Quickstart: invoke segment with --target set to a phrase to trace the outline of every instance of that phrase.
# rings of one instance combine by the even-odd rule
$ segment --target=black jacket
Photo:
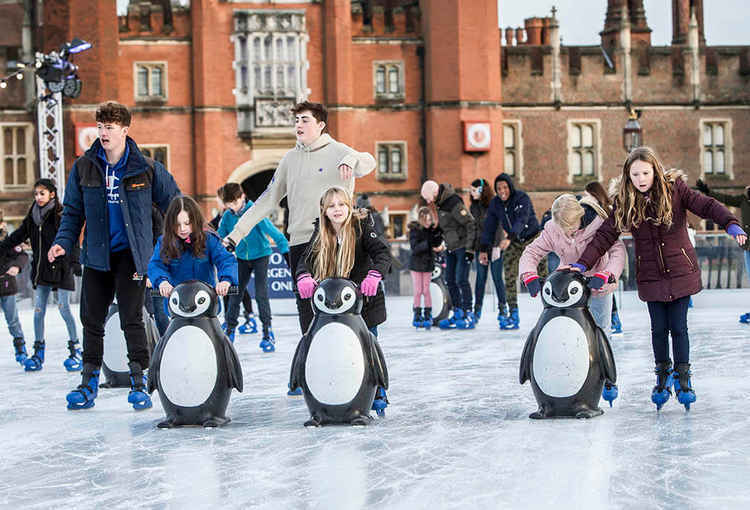
[[[480,200],[476,200],[472,199],[470,205],[470,211],[475,223],[475,237],[474,248],[477,253],[481,251],[481,238],[484,225],[489,209],[489,205],[486,207],[483,206]],[[503,228],[497,228],[494,241],[491,245],[491,247],[495,247],[499,245],[501,241],[506,238],[505,232]]]
[[[511,177],[502,172],[495,180],[495,190],[500,181],[506,182],[510,190],[510,194],[507,201],[503,202],[499,196],[495,196],[490,203],[481,238],[481,252],[488,252],[496,233],[498,226],[502,226],[507,233],[509,238],[513,241],[522,243],[535,237],[540,230],[531,200],[525,192],[515,189]]]
[[[435,252],[431,249],[438,246],[442,243],[442,235],[439,227],[424,228],[419,222],[413,221],[408,225],[410,246],[409,270],[417,272],[432,272],[435,260]]]
[[[16,250],[12,248],[7,250],[0,250],[0,297],[15,295],[18,291],[16,277],[6,273],[13,266],[18,267],[19,273],[28,262],[28,256],[25,252]]]
[[[80,275],[79,249],[77,241],[73,243],[72,251],[50,263],[47,258],[47,254],[55,239],[60,223],[61,215],[53,208],[47,212],[37,227],[32,216],[33,204],[20,226],[0,243],[0,251],[10,250],[29,239],[32,249],[31,281],[34,288],[41,285],[68,290],[75,290],[74,272]]]
[[[469,252],[474,252],[475,228],[475,223],[473,217],[466,207],[461,197],[455,193],[453,187],[449,184],[440,184],[436,204],[438,212],[439,226],[442,231],[443,235],[448,251],[453,251],[460,248],[464,248]]]
[[[375,231],[373,227],[373,223],[365,210],[364,214],[355,214],[355,229],[357,236],[354,265],[348,279],[358,285],[364,280],[369,270],[376,270],[384,277],[388,273],[391,263],[391,257],[389,247]],[[381,285],[375,297],[365,297],[362,316],[368,328],[378,325],[386,320],[386,310],[383,290]],[[317,220],[314,231],[304,255],[300,259],[295,274],[295,278],[304,273],[313,274],[314,265],[311,253],[314,242],[318,235],[319,227]]]

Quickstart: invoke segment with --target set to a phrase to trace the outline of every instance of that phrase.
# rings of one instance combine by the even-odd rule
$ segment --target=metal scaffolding
[[[65,163],[63,145],[63,123],[62,96],[61,92],[52,93],[48,91],[44,81],[37,76],[36,81],[37,105],[37,125],[40,171],[40,178],[54,178],[58,191],[58,195],[62,200],[65,184]]]

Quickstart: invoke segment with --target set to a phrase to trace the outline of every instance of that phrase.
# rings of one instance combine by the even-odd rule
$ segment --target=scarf
[[[35,202],[33,205],[31,213],[32,213],[32,218],[34,222],[37,226],[40,225],[51,209],[55,208],[56,202],[56,198],[52,198],[45,206],[41,207]]]

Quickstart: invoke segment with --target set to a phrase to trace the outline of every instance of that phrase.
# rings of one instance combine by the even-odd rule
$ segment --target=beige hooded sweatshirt
[[[256,224],[269,215],[284,197],[288,198],[289,210],[288,232],[291,246],[303,244],[309,241],[313,233],[314,223],[319,214],[319,202],[323,193],[332,186],[341,186],[353,194],[354,188],[354,178],[360,178],[370,173],[377,166],[374,157],[367,152],[359,153],[342,143],[335,141],[329,134],[323,134],[309,146],[299,143],[282,158],[269,185],[254,204],[246,211],[228,236],[236,245],[245,237]],[[338,167],[343,164],[353,169],[353,178],[342,182]]]

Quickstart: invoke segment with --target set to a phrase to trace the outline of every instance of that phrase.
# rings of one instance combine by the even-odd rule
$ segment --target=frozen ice
[[[711,290],[697,295],[689,316],[694,385],[698,399],[688,413],[672,398],[658,414],[649,399],[654,380],[648,315],[644,304],[628,291],[619,297],[624,334],[612,339],[618,369],[620,396],[603,416],[589,420],[533,421],[527,415],[537,408],[530,385],[518,385],[518,366],[523,344],[541,309],[540,302],[521,295],[521,329],[499,332],[490,295],[485,302],[483,317],[475,331],[415,331],[411,325],[411,297],[388,297],[389,321],[379,330],[391,377],[387,414],[368,427],[303,428],[308,415],[303,399],[286,397],[290,361],[299,336],[296,316],[274,316],[277,352],[265,355],[258,347],[260,335],[239,335],[235,344],[244,370],[245,393],[233,392],[228,412],[233,422],[221,429],[186,428],[160,431],[155,425],[164,417],[156,393],[152,410],[135,412],[127,402],[127,389],[101,389],[94,409],[68,412],[64,395],[80,382],[80,375],[67,373],[61,365],[67,354],[64,323],[53,306],[47,310],[47,358],[42,372],[26,373],[14,362],[10,337],[0,352],[0,436],[3,442],[0,470],[0,508],[184,508],[355,509],[368,507],[389,509],[452,508],[750,508],[750,412],[747,395],[750,360],[750,327],[738,323],[738,315],[750,311],[750,290]],[[21,303],[21,317],[29,348],[33,342],[33,313],[27,301]],[[286,307],[272,301],[275,313]]]

